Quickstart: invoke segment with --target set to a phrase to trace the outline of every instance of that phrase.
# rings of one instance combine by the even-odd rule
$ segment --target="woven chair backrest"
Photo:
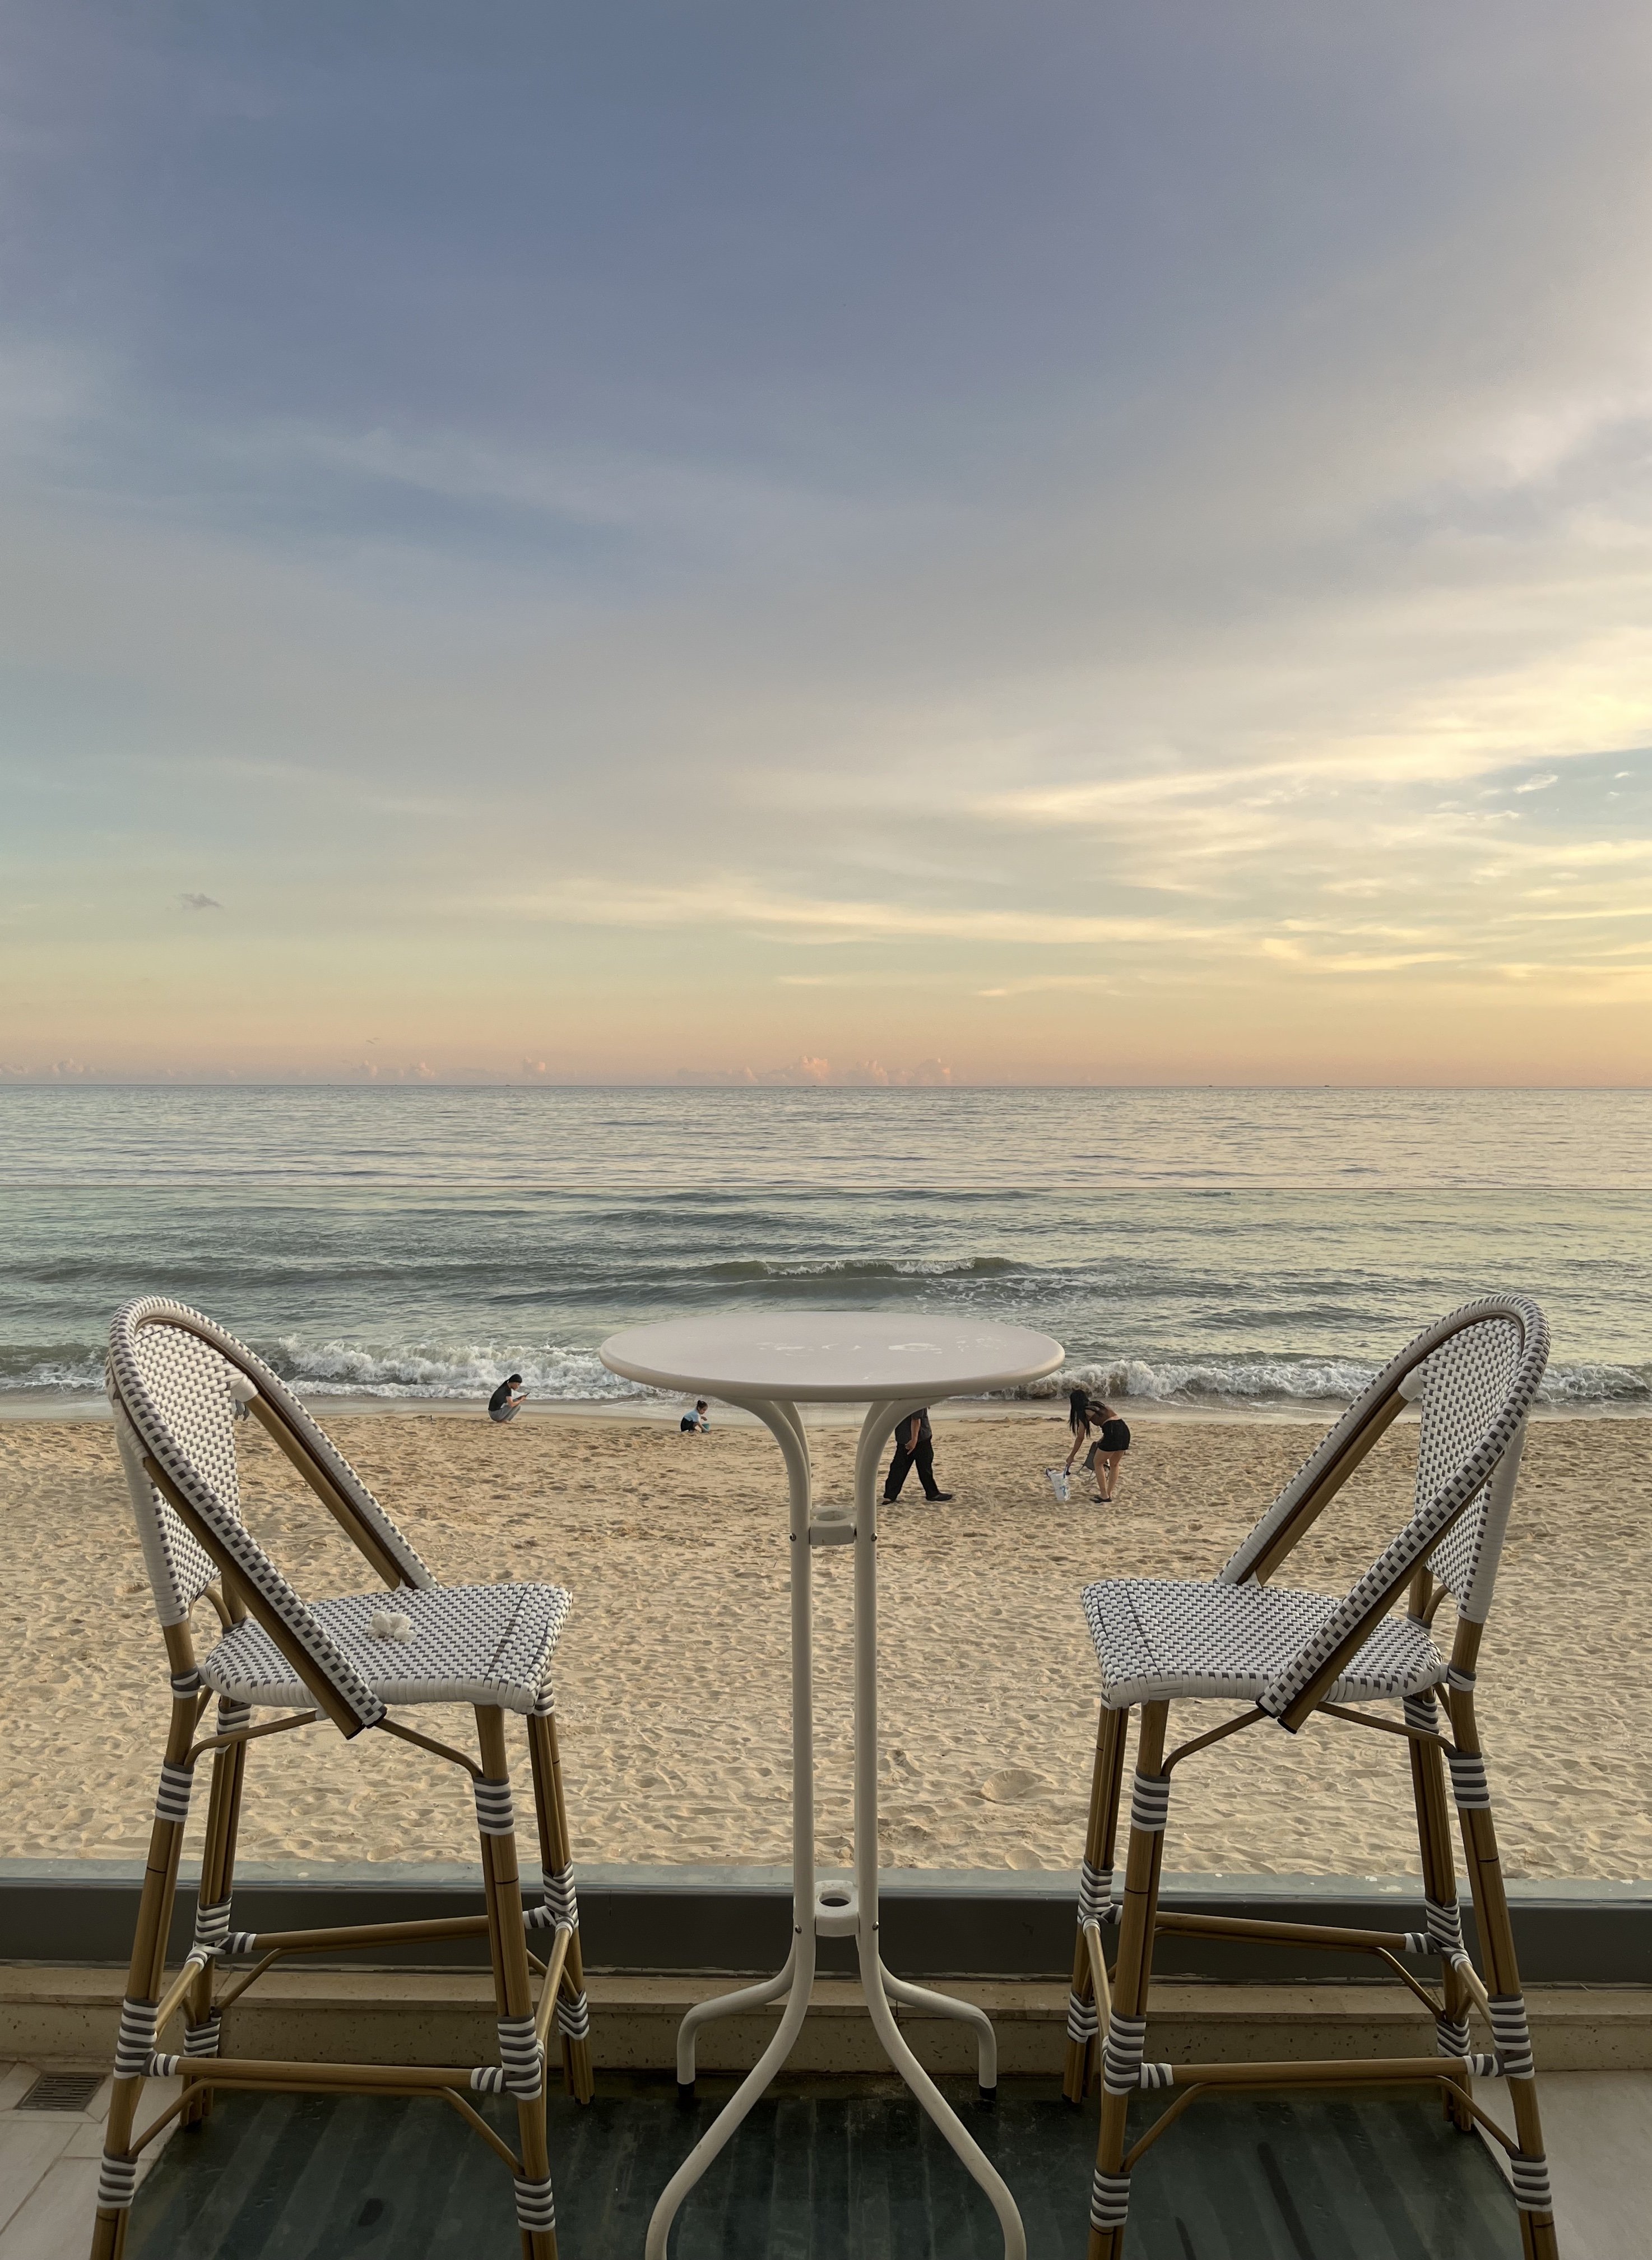
[[[239,1470],[233,1431],[237,1406],[230,1388],[232,1368],[209,1343],[174,1327],[153,1323],[134,1333],[132,1360],[147,1397],[178,1452],[212,1495],[219,1516],[240,1521]],[[144,1436],[141,1412],[115,1381],[112,1355],[108,1384],[141,1545],[159,1619],[163,1627],[186,1621],[196,1601],[220,1576],[219,1568],[142,1470],[142,1450],[153,1448],[153,1438]]]
[[[1503,1435],[1506,1444],[1493,1470],[1426,1557],[1432,1574],[1451,1591],[1462,1615],[1482,1623],[1489,1614],[1523,1440],[1524,1416],[1543,1369],[1541,1355],[1529,1390],[1520,1387],[1527,1332],[1513,1315],[1498,1315],[1465,1327],[1432,1353],[1421,1368],[1420,1425],[1413,1515],[1422,1522],[1489,1436]]]
[[[375,1724],[385,1708],[336,1647],[242,1520],[234,1431],[239,1397],[263,1396],[368,1530],[404,1584],[422,1588],[433,1584],[432,1575],[390,1516],[283,1384],[246,1345],[190,1307],[160,1298],[141,1298],[124,1305],[111,1323],[106,1377],[120,1448],[158,1615],[163,1627],[179,1624],[223,1569],[150,1477],[143,1464],[146,1455],[161,1470],[240,1577],[260,1620],[303,1655],[361,1724]]]
[[[1548,1349],[1548,1323],[1534,1302],[1513,1295],[1478,1298],[1425,1330],[1394,1360],[1299,1472],[1221,1574],[1226,1582],[1242,1582],[1291,1508],[1301,1503],[1370,1420],[1398,1398],[1421,1403],[1420,1458],[1413,1514],[1261,1699],[1261,1707],[1278,1717],[1316,1685],[1327,1660],[1366,1636],[1423,1561],[1455,1595],[1461,1615],[1483,1622],[1490,1606],[1527,1414],[1545,1370]]]
[[[1518,1295],[1477,1298],[1426,1327],[1396,1355],[1321,1440],[1225,1564],[1219,1581],[1244,1584],[1310,1498],[1398,1399],[1420,1404],[1422,1417],[1413,1520],[1427,1517],[1455,1475],[1492,1436],[1491,1465],[1500,1465],[1541,1381],[1549,1346],[1547,1323],[1535,1303]],[[1488,1481],[1470,1495],[1471,1510],[1457,1526],[1454,1504],[1443,1519],[1453,1527],[1430,1554],[1430,1565],[1469,1613],[1483,1598],[1488,1605],[1502,1534],[1500,1522],[1494,1529]],[[1505,1472],[1512,1482],[1517,1452]]]

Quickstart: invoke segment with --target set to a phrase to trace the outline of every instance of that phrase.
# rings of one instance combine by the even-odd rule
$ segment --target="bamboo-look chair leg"
[[[1087,2260],[1122,2260],[1130,2185],[1124,2166],[1127,2106],[1139,2089],[1169,1790],[1169,1778],[1162,1775],[1169,1704],[1161,1701],[1143,1705],[1133,1784],[1131,1830],[1126,1857],[1120,1939],[1113,1980],[1112,2013],[1103,2045],[1103,2092],[1096,2168],[1092,2185]]]
[[[1118,1814],[1130,1713],[1103,1708],[1099,1714],[1068,2014],[1063,2092],[1069,2103],[1082,2104],[1088,2091],[1098,2045],[1098,2024],[1091,1960],[1083,1927],[1110,1902]]]
[[[235,1855],[247,1758],[247,1743],[240,1741],[213,1753],[207,1822],[197,1900],[196,1944],[220,1951],[228,1932]],[[190,2064],[215,2057],[219,2054],[220,2020],[211,2007],[216,1967],[211,1961],[200,1971],[185,1999],[184,2081],[190,2085]],[[205,2085],[184,2105],[178,2122],[182,2128],[202,2124],[211,2108],[212,2091]],[[218,1731],[229,1732],[250,1724],[250,1712],[219,1701]]]
[[[1408,1744],[1428,1933],[1441,1954],[1443,2017],[1436,2020],[1436,2045],[1441,2056],[1465,2056],[1471,2045],[1469,1988],[1450,1958],[1462,1945],[1443,1761],[1438,1743],[1412,1741]],[[1465,2099],[1472,2088],[1468,2073],[1453,2074],[1449,2090],[1441,2090],[1443,2111],[1459,2132],[1472,2133],[1475,2122]],[[1441,1723],[1432,1695],[1406,1699],[1406,1723],[1429,1733],[1438,1733]]]
[[[1456,1754],[1448,1760],[1484,1968],[1496,2052],[1505,2069],[1520,2149],[1510,2162],[1526,2260],[1557,2260],[1558,2249],[1535,2084],[1534,2058],[1472,1696],[1472,1670],[1454,1663],[1448,1700]]]
[[[195,1727],[199,1685],[184,1634],[181,1648],[168,1627],[168,1642],[175,1666],[172,1712],[117,2042],[111,2098],[107,2118],[91,2248],[91,2260],[121,2260],[139,2166],[128,2154],[139,2099],[157,2042],[156,2013],[161,2000],[178,1870],[188,1814],[191,1777],[187,1763]]]
[[[504,2086],[516,2099],[521,2177],[514,2185],[523,2260],[558,2260],[547,2132],[544,2063],[535,2030],[503,1715],[499,1707],[478,1707],[476,1712],[483,1778],[475,1785]]]
[[[574,1926],[564,1969],[562,1994],[557,2010],[565,2086],[582,2105],[592,2100],[594,2087],[589,2035],[590,2013],[585,1992],[576,1899],[554,1716],[529,1714],[528,1731],[541,1863],[548,1904],[570,1914]]]

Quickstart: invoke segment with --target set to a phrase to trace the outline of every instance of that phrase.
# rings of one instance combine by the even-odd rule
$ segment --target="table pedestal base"
[[[1026,2260],[1026,2233],[1009,2189],[914,2056],[896,2020],[895,2003],[968,2023],[976,2035],[979,2085],[984,2097],[997,2090],[997,2049],[991,2021],[980,2008],[895,1977],[884,1968],[878,1948],[876,1640],[876,1480],[882,1448],[917,1403],[873,1403],[857,1445],[854,1521],[839,1508],[813,1514],[808,1445],[797,1406],[782,1399],[735,1398],[771,1429],[787,1462],[790,1495],[794,1847],[793,1940],[785,1963],[774,1977],[690,2008],[681,2025],[676,2046],[679,2092],[693,2092],[697,2035],[706,2022],[787,1999],[779,2026],[758,2062],[662,2192],[648,2227],[644,2260],[666,2260],[670,2227],[679,2206],[783,2067],[807,2014],[815,1972],[817,1936],[855,1936],[865,2006],[885,2054],[994,2207],[1003,2235],[1005,2260]],[[814,1862],[812,1638],[812,1556],[816,1547],[847,1544],[855,1548],[855,1881],[817,1888]]]

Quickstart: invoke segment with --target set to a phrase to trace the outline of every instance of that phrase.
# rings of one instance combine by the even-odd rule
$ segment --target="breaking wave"
[[[520,1372],[530,1396],[541,1400],[587,1403],[649,1399],[657,1393],[608,1372],[594,1348],[528,1342],[423,1343],[375,1347],[338,1338],[311,1344],[289,1335],[254,1345],[282,1377],[304,1394],[438,1401],[483,1398],[510,1373]],[[1073,1360],[1061,1373],[1012,1394],[1038,1401],[1058,1398],[1074,1386],[1140,1405],[1277,1408],[1298,1405],[1333,1406],[1352,1401],[1374,1377],[1379,1367],[1351,1360],[1240,1356],[1221,1359],[1120,1356]],[[1584,1362],[1551,1366],[1538,1401],[1556,1410],[1652,1412],[1652,1367]],[[87,1345],[51,1345],[0,1350],[0,1391],[56,1398],[98,1392],[102,1388],[102,1355]]]

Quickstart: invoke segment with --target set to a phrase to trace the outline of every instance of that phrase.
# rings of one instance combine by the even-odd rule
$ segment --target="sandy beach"
[[[544,1578],[569,1585],[576,1602],[555,1675],[576,1854],[586,1861],[784,1863],[790,1855],[784,1494],[777,1451],[762,1432],[725,1426],[692,1439],[653,1422],[541,1417],[498,1429],[475,1413],[334,1419],[320,1408],[338,1441],[444,1579]],[[955,1502],[931,1507],[913,1488],[884,1518],[882,1553],[883,1858],[902,1867],[1070,1869],[1080,1856],[1095,1720],[1095,1672],[1077,1598],[1083,1582],[1107,1574],[1211,1575],[1317,1437],[1308,1426],[1139,1419],[1118,1504],[1056,1505],[1041,1470],[1065,1455],[1064,1422],[1049,1416],[937,1422],[937,1470]],[[1481,1676],[1482,1712],[1506,1870],[1514,1877],[1652,1877],[1652,1701],[1641,1659],[1652,1576],[1652,1422],[1597,1419],[1534,1423]],[[0,1752],[0,1857],[132,1857],[144,1852],[168,1703],[164,1659],[108,1424],[10,1422],[0,1435],[0,1651],[7,1731]],[[1322,1722],[1294,1744],[1269,1729],[1183,1770],[1166,1855],[1171,1870],[1401,1874],[1416,1870],[1406,1770],[1398,1744]],[[325,1725],[267,1745],[254,1757],[240,1845],[247,1860],[472,1860],[471,1807],[456,1776],[372,1734],[348,1749]],[[849,1856],[849,1556],[829,1550],[815,1556],[819,1857],[833,1864]],[[307,1594],[361,1589],[361,1565],[260,1433],[244,1431],[247,1518]],[[1340,1591],[1399,1523],[1409,1495],[1414,1430],[1395,1429],[1297,1558],[1292,1583]],[[833,1427],[813,1435],[819,1498],[847,1495],[853,1432]],[[1177,1715],[1194,1732],[1226,1706],[1186,1705]],[[463,1713],[430,1713],[434,1731],[461,1734]]]

